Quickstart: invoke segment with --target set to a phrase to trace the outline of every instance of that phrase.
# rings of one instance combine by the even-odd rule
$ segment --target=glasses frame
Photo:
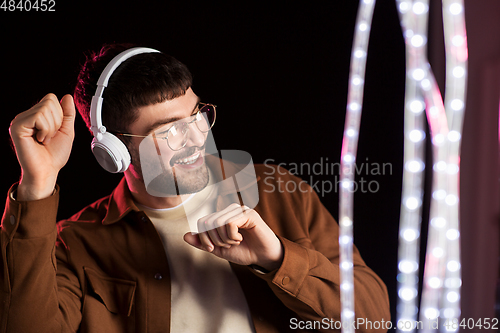
[[[196,113],[190,116],[195,118],[191,121],[187,123],[188,127],[188,134],[191,129],[190,130],[190,126],[196,119],[196,118],[200,113],[202,108],[208,105],[208,106],[212,106],[214,110],[214,118],[212,123],[209,128],[206,132],[201,131],[197,125],[197,127],[199,131],[203,133],[207,133],[214,125],[216,120],[216,105],[208,103],[204,103],[200,102],[196,106],[203,105]],[[188,139],[180,148],[176,149],[172,148],[172,147],[169,142],[168,137],[169,133],[173,127],[172,125],[166,132],[164,137],[157,137],[153,131],[153,135],[154,139],[159,138],[167,141],[167,144],[171,150],[176,151],[180,150],[186,146]],[[112,134],[123,136],[132,137],[138,137],[145,138],[151,135],[152,134],[146,135],[142,135],[116,132]]]

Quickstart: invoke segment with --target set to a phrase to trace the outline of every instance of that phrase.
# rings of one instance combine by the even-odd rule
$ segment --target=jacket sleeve
[[[279,223],[288,225],[284,228],[275,230],[284,247],[284,259],[279,269],[265,274],[254,273],[264,278],[275,294],[287,307],[293,311],[305,321],[317,321],[328,324],[323,325],[327,332],[335,326],[332,322],[340,322],[340,294],[338,224],[321,202],[316,192],[303,181],[291,174],[283,180],[296,182],[298,186],[292,188],[303,189],[287,195],[285,206],[294,213],[283,212],[279,218],[288,220]],[[353,254],[354,287],[355,295],[355,315],[356,331],[363,332],[375,331],[379,332],[387,330],[371,330],[368,321],[372,322],[372,328],[381,325],[390,325],[389,301],[386,287],[382,280],[365,264],[356,247],[354,247]],[[304,236],[299,238],[291,238],[286,228],[301,229],[300,234]]]
[[[75,276],[64,266],[64,254],[56,262],[56,240],[57,236],[56,219],[59,195],[58,190],[50,197],[40,200],[24,202],[16,201],[13,194],[18,186],[14,185],[9,191],[4,212],[1,223],[0,240],[1,259],[0,264],[0,332],[76,332],[81,320],[81,292]]]

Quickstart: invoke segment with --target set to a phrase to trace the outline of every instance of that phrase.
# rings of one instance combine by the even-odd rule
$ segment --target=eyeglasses
[[[206,133],[213,127],[216,117],[216,106],[212,104],[200,103],[198,105],[198,111],[192,116],[170,123],[156,130],[151,135],[139,135],[124,133],[114,133],[118,135],[133,137],[142,137],[144,138],[152,135],[154,139],[166,140],[169,147],[175,151],[182,149],[186,145],[189,138],[190,126],[194,123],[200,132]]]

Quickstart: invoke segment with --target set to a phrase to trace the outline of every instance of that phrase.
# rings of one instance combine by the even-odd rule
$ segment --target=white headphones
[[[92,152],[99,163],[106,171],[113,173],[118,173],[126,171],[130,164],[131,158],[128,150],[125,144],[113,134],[106,131],[106,127],[102,125],[102,117],[101,117],[103,98],[102,97],[104,90],[107,86],[110,78],[117,67],[126,60],[138,54],[147,53],[159,53],[160,51],[149,48],[135,47],[122,52],[112,59],[101,74],[97,83],[96,93],[92,98],[90,110],[91,130],[94,136],[91,145]]]

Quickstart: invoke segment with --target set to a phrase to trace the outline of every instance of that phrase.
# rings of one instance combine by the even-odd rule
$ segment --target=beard
[[[131,163],[142,181],[148,193],[153,196],[160,197],[166,197],[196,193],[204,189],[209,184],[209,174],[207,165],[204,159],[204,152],[205,146],[201,147],[186,147],[172,156],[169,161],[165,161],[162,156],[157,154],[139,155],[138,149],[130,149],[131,159]],[[196,168],[191,169],[182,167],[176,164],[175,161],[191,156],[198,152],[200,153],[199,159],[203,159],[203,164]],[[153,178],[143,174],[143,170],[154,170],[157,175]]]

